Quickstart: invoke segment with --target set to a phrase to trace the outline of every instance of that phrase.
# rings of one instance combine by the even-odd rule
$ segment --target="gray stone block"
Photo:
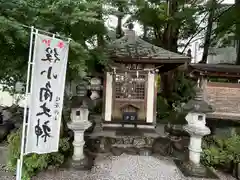
[[[2,165],[6,165],[7,163],[7,147],[5,145],[1,145],[0,143],[0,170]]]

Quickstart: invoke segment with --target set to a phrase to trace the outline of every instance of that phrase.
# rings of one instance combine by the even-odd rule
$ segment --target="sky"
[[[224,0],[223,3],[227,3],[231,4],[234,3],[234,0]]]

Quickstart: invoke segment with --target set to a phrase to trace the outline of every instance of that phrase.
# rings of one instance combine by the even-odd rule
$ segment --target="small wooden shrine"
[[[154,128],[156,123],[156,109],[157,87],[156,85],[157,73],[163,73],[173,69],[190,61],[190,57],[175,53],[153,45],[143,40],[135,34],[135,33],[131,24],[123,37],[112,42],[109,46],[107,50],[110,56],[111,62],[111,70],[105,74],[104,89],[104,103],[103,120],[102,127],[127,127],[150,128]]]

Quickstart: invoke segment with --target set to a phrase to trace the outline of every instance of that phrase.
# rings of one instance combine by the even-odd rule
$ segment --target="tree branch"
[[[195,33],[189,40],[186,44],[182,52],[183,54],[184,52],[189,45],[189,44],[193,42],[191,41],[200,33],[208,27],[206,26],[204,27]],[[218,19],[232,8],[236,5],[234,4],[232,5],[224,11],[219,14],[218,16],[213,19],[213,21],[219,20]],[[204,20],[208,14],[207,12],[206,14],[203,19],[202,19],[197,27],[197,29],[199,28],[201,24]],[[199,39],[201,39],[200,37]]]
[[[201,32],[207,27],[207,26],[197,31],[189,40],[186,44],[182,52],[183,54],[184,52],[193,39]],[[204,19],[203,17],[199,24],[196,28],[197,30],[199,28],[201,24],[205,19],[208,14],[206,12],[206,16],[205,14]]]

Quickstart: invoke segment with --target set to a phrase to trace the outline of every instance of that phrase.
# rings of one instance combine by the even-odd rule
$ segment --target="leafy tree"
[[[98,18],[98,14],[97,12],[101,6],[101,2],[92,0],[80,1],[79,0],[65,1],[41,0],[43,1],[24,0],[20,1],[16,0],[10,0],[8,1],[0,0],[0,16],[1,22],[0,39],[1,51],[0,49],[1,57],[1,64],[2,70],[0,73],[0,79],[4,82],[11,84],[17,81],[23,81],[26,77],[26,70],[28,57],[29,35],[30,30],[21,25],[35,26],[37,28],[52,32],[56,32],[63,36],[72,38],[70,48],[68,70],[68,77],[71,78],[83,76],[87,69],[86,62],[92,60],[94,61],[96,56],[91,54],[92,52],[88,44],[96,36],[105,32],[105,28],[102,20]]]
[[[172,0],[168,2],[169,1],[156,1],[152,0],[152,1],[139,0],[136,2],[136,6],[129,21],[136,21],[140,23],[143,27],[144,32],[144,36],[146,37],[155,44],[164,48],[177,52],[178,40],[185,39],[187,38],[197,31],[197,24],[196,20],[197,16],[202,13],[202,9],[199,5],[200,1],[193,1],[189,3],[186,1],[181,0],[179,1]]]
[[[216,27],[213,31],[212,36],[213,34],[212,43],[213,41],[212,45],[216,45],[218,47],[222,47],[227,46],[229,45],[231,40],[233,40],[232,37],[234,37],[235,26],[236,20],[234,20],[236,15],[235,9],[235,5],[226,5],[222,4],[224,5],[218,5],[218,6],[216,10],[215,20],[214,20],[217,26]],[[216,43],[216,42],[220,42],[221,43]]]
[[[239,26],[240,22],[239,18],[240,18],[239,6],[239,2],[240,1],[236,0],[235,4],[229,5],[223,5],[219,4],[215,14],[214,20],[218,26],[214,29],[213,29],[211,41],[212,42],[211,46],[223,47],[231,45],[232,46],[233,45],[233,41],[238,42],[240,38],[239,34]],[[240,62],[239,58],[240,58],[239,52],[239,48],[237,48],[237,57],[236,64],[240,64],[239,62]],[[236,46],[239,46],[239,43],[237,43]]]

